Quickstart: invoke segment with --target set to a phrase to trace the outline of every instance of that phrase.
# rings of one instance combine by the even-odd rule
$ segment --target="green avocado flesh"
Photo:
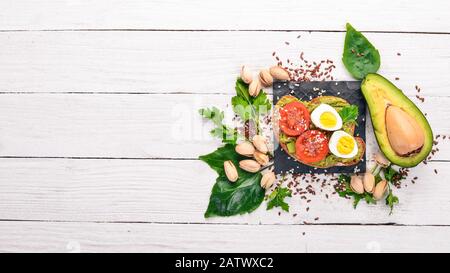
[[[361,89],[367,103],[370,114],[375,135],[380,148],[386,157],[394,164],[403,167],[414,167],[427,158],[432,148],[433,140],[433,134],[430,126],[427,120],[423,114],[413,102],[409,98],[404,95],[402,91],[389,81],[383,77],[377,74],[368,74],[363,81],[361,85]],[[398,155],[392,148],[388,138],[386,127],[386,109],[388,105],[391,105],[399,107],[417,121],[419,126],[423,129],[425,137],[424,145],[418,151],[408,155]]]

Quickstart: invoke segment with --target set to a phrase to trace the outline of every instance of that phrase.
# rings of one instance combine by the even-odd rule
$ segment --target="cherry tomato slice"
[[[299,136],[304,132],[309,129],[310,123],[310,116],[309,112],[305,106],[301,102],[295,101],[287,104],[279,110],[280,116],[280,120],[279,122],[280,128],[286,135],[291,136]]]
[[[327,136],[323,132],[316,130],[308,130],[299,136],[296,141],[296,155],[302,162],[307,163],[312,163],[317,162],[325,158],[329,152]]]

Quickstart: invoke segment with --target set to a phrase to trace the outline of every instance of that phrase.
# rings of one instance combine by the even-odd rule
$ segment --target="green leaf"
[[[264,92],[260,92],[252,101],[253,107],[254,107],[257,114],[261,115],[265,114],[269,112],[271,108],[271,104],[267,97],[266,93]]]
[[[347,32],[345,38],[343,57],[342,59],[345,66],[352,76],[357,79],[362,79],[369,73],[373,73],[377,72],[380,66],[380,55],[378,51],[367,39],[362,33],[356,30],[355,30],[348,22],[346,26]]]
[[[244,121],[245,121],[249,120],[252,116],[252,110],[250,105],[248,101],[247,101],[242,97],[235,95],[237,96],[232,97],[231,103],[232,101],[233,111]]]
[[[347,175],[343,174],[340,174],[338,178],[339,183],[340,182],[343,182],[350,183],[351,177]]]
[[[241,160],[245,158],[235,152],[235,145],[231,144],[227,144],[224,146],[219,148],[215,151],[209,154],[201,156],[198,158],[208,164],[211,168],[217,172],[219,176],[221,175],[225,175],[224,169],[223,166],[224,161],[231,160],[234,162],[232,163],[237,163]],[[236,167],[239,164],[235,164]]]
[[[364,197],[365,199],[367,204],[376,204],[376,201],[371,194],[365,193],[364,192]]]
[[[230,159],[237,167],[239,161],[245,158],[235,152],[235,145],[231,144],[227,144],[212,153],[199,157],[199,159],[205,162],[218,173],[218,177],[212,190],[208,207],[205,213],[205,218],[216,216],[229,216],[251,212],[260,206],[264,198],[265,191],[260,185],[261,177],[261,173],[248,173],[238,168],[239,179],[233,183],[229,182],[225,174],[223,167],[223,162]]]
[[[290,189],[282,187],[278,187],[271,193],[269,197],[269,201],[267,205],[267,210],[269,210],[275,207],[279,207],[283,210],[289,212],[289,204],[288,204],[283,200],[287,197],[291,197],[292,196],[292,192]]]
[[[236,82],[235,88],[237,96],[241,97],[247,101],[250,102],[250,100],[251,96],[249,95],[248,86],[242,79],[238,78]]]
[[[248,85],[239,78],[236,82],[236,96],[233,97],[232,100],[233,111],[244,121],[252,120],[259,124],[259,117],[264,114],[268,113],[271,108],[271,103],[268,99],[266,93],[262,91],[255,97],[251,97],[248,92]]]
[[[404,176],[394,169],[393,169],[391,165],[389,166],[383,170],[384,172],[385,179],[391,183],[395,184],[394,183],[399,181],[405,178]]]
[[[216,137],[221,138],[224,143],[230,143],[235,144],[238,138],[238,134],[236,130],[227,126],[227,125],[223,124],[224,115],[223,111],[221,111],[215,107],[209,108],[199,109],[199,114],[203,117],[212,121],[217,127],[211,130],[211,134]]]
[[[387,204],[390,208],[390,215],[392,215],[394,206],[395,205],[399,203],[399,198],[393,194],[392,189],[389,189],[389,193],[386,198],[386,206]]]
[[[199,114],[205,118],[211,120],[214,124],[218,126],[221,125],[224,117],[224,113],[217,108],[216,107],[212,107],[212,108],[199,109]]]
[[[341,116],[343,123],[350,122],[356,122],[356,120],[358,117],[358,112],[359,114],[358,107],[355,105],[344,106],[339,112],[340,117]]]
[[[357,194],[358,195],[354,195],[353,208],[356,209],[357,207],[357,206],[362,198],[362,196]]]

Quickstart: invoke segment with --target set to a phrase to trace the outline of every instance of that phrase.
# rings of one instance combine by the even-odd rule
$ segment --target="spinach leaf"
[[[367,39],[362,33],[356,30],[355,30],[348,22],[346,26],[347,32],[345,38],[344,50],[342,59],[345,66],[352,76],[357,79],[362,79],[369,73],[373,73],[377,72],[380,66],[380,55],[378,51]]]
[[[218,173],[218,177],[212,190],[208,207],[205,213],[205,218],[216,216],[229,216],[251,212],[260,206],[264,198],[265,191],[260,185],[261,177],[261,173],[248,173],[238,168],[239,179],[233,183],[229,182],[225,174],[223,167],[223,162],[227,160],[232,160],[237,167],[239,161],[245,158],[235,152],[235,145],[231,144],[226,145],[207,155],[201,156],[198,158],[205,162]]]
[[[212,129],[210,133],[214,136],[222,139],[223,143],[228,143],[235,144],[238,137],[238,134],[236,130],[227,126],[227,125],[223,124],[224,115],[223,111],[221,111],[215,107],[210,108],[199,109],[199,114],[203,117],[212,121],[216,126],[216,128]]]
[[[286,211],[289,212],[289,204],[288,204],[283,200],[287,197],[291,197],[292,196],[292,192],[290,189],[282,187],[278,187],[270,194],[269,198],[270,200],[267,205],[267,210],[269,210],[275,207],[281,207],[281,209]]]

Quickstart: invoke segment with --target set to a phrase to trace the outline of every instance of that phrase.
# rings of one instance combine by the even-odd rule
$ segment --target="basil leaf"
[[[205,162],[218,173],[219,177],[217,178],[212,190],[208,207],[205,213],[205,218],[216,216],[229,216],[251,212],[260,206],[264,198],[265,190],[259,185],[262,177],[260,173],[248,173],[238,168],[239,179],[233,183],[229,182],[225,174],[223,167],[223,162],[230,159],[237,167],[239,161],[245,158],[235,152],[235,145],[231,144],[226,145],[207,155],[201,156],[198,158]]]
[[[362,33],[356,30],[355,30],[348,22],[346,26],[347,32],[345,38],[343,57],[342,59],[345,66],[352,76],[357,79],[362,79],[369,73],[373,73],[377,72],[380,66],[380,55],[378,51],[367,39]]]
[[[356,120],[358,116],[359,110],[358,112],[358,107],[355,105],[344,106],[339,112],[340,117],[341,116],[343,123],[350,122],[356,122]]]

